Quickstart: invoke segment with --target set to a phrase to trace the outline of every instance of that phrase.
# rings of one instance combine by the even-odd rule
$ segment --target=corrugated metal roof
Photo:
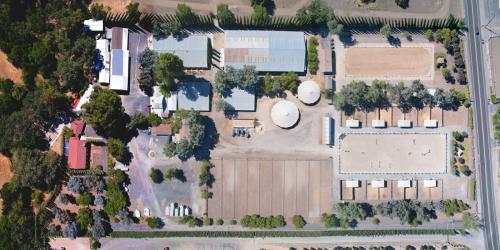
[[[113,57],[112,64],[112,68],[111,66],[112,71],[112,75],[122,75],[123,73],[123,50],[119,49],[115,49],[113,50],[112,51],[112,59]]]
[[[163,53],[167,52],[175,54],[183,61],[184,67],[189,68],[208,68],[208,37],[201,35],[195,35],[179,39],[171,36],[167,38],[158,39],[153,37],[153,50],[158,52]]]
[[[254,111],[255,109],[255,104],[256,100],[255,93],[255,87],[250,88],[246,89],[242,89],[238,87],[234,87],[236,88],[231,89],[230,93],[229,93],[223,97],[224,101],[230,105],[234,110],[239,111]]]
[[[257,71],[282,72],[286,72],[290,71],[301,72],[305,72],[305,38],[303,32],[280,31],[246,31],[235,30],[231,31],[225,31],[224,58],[224,66],[232,66],[236,68],[241,68],[245,65],[255,65]]]
[[[178,109],[184,109],[188,110],[193,109],[197,111],[210,111],[210,84],[206,81],[186,81],[179,84],[177,95]]]

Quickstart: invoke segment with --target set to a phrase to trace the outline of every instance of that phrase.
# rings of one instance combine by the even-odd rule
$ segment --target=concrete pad
[[[408,199],[415,200],[418,198],[418,191],[416,186],[412,186],[411,188],[404,188],[404,193],[405,191],[404,198],[404,199]],[[415,183],[414,185],[416,185]]]
[[[439,126],[443,126],[443,111],[442,109],[438,107],[435,107],[431,109],[431,111],[430,115],[432,120],[437,120]]]
[[[247,198],[248,190],[248,168],[246,159],[237,159],[235,162],[235,182],[236,188],[235,211],[235,217],[240,218],[247,214],[247,206],[248,196]]]
[[[430,199],[433,200],[442,200],[443,198],[443,184],[442,180],[437,180],[437,187],[431,188],[430,189]]]
[[[354,200],[357,201],[366,201],[366,183],[365,181],[361,181],[360,187],[356,188],[354,188]]]
[[[368,112],[367,114],[367,118],[366,116],[367,122],[366,127],[372,127],[372,122],[373,120],[377,120],[379,119],[378,110],[374,110],[376,111]]]
[[[259,185],[260,181],[259,179],[260,175],[259,160],[248,160],[248,194],[247,213],[250,214],[258,214],[259,212],[260,202],[259,193],[260,195],[260,190]]]
[[[418,114],[417,110],[413,108],[407,113],[403,115],[405,115],[405,119],[413,121],[412,122],[412,126],[414,127],[423,126],[423,123],[420,124],[418,118]]]
[[[389,126],[396,127],[398,126],[398,120],[403,120],[405,119],[405,115],[399,108],[395,107],[393,108],[392,109],[392,124]],[[414,125],[416,124],[411,124]]]
[[[214,159],[211,162],[214,164],[214,168],[212,168],[212,174],[214,175],[215,181],[212,188],[211,189],[212,194],[213,192],[213,196],[212,198],[208,200],[208,212],[211,217],[216,218],[222,218],[222,170],[222,160],[220,159]]]
[[[417,192],[418,200],[425,201],[430,201],[431,199],[430,193],[430,188],[428,188],[424,187],[424,182],[425,181],[421,180],[419,181],[417,186],[418,188]]]
[[[285,161],[285,182],[284,186],[285,186],[284,214],[285,217],[290,217],[294,216],[297,212],[296,206],[297,202],[297,165],[296,161]]]
[[[308,182],[309,182],[309,161],[297,161],[297,181],[296,185],[297,199],[297,214],[301,214],[303,216],[308,216],[309,202],[309,197],[308,199],[309,192],[308,188],[309,188]]]
[[[262,216],[267,216],[272,215],[272,199],[273,177],[273,162],[269,160],[262,160],[260,163],[260,207],[259,211]]]
[[[444,111],[443,118],[443,126],[459,126],[465,128],[467,127],[468,123],[468,109],[463,106],[462,106],[456,111]]]
[[[321,184],[320,180],[321,178],[321,174],[320,161],[310,161],[309,164],[309,182],[308,180],[309,186],[309,209],[308,217],[313,218],[320,217],[320,213],[321,191],[320,192]]]
[[[346,200],[350,201],[354,200],[354,188],[350,188],[346,187],[346,182],[344,181],[340,181],[341,195],[341,200]]]
[[[222,178],[223,184],[222,212],[222,218],[227,219],[233,219],[235,216],[235,182],[234,184],[235,176],[235,160],[223,159],[222,164]]]
[[[379,188],[375,187],[374,188],[370,182],[368,182],[367,187],[367,200],[370,201],[378,201],[379,199]]]
[[[392,183],[388,182],[387,181],[387,186],[384,188],[379,188],[379,200],[382,201],[386,201],[391,200],[392,187],[389,185]]]
[[[283,159],[278,161],[273,161],[273,179],[272,202],[272,213],[276,215],[280,214],[284,214],[284,181],[285,167]]]

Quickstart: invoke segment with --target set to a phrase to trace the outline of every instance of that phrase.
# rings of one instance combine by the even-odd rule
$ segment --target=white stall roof
[[[411,180],[398,180],[398,187],[401,188],[408,188],[412,186],[412,184]]]
[[[129,51],[120,49],[113,49],[111,55],[111,72],[110,85],[110,89],[115,90],[124,91],[128,91],[129,71]]]
[[[99,39],[97,40],[96,41],[96,50],[99,50],[100,56],[102,56],[102,60],[104,68],[100,70],[98,77],[98,82],[101,83],[105,83],[109,84],[110,80],[110,57],[109,44],[109,40],[105,39]]]
[[[331,124],[332,118],[330,117],[323,117],[322,120],[323,127],[322,128],[322,134],[323,144],[330,145],[332,142],[332,122]]]
[[[412,127],[412,123],[411,120],[398,120],[398,127],[403,128],[410,128]]]
[[[434,128],[438,127],[438,123],[437,120],[424,120],[424,127],[429,128]]]
[[[352,128],[356,128],[360,127],[360,121],[358,120],[348,119],[350,120],[346,120],[346,127]]]
[[[424,187],[432,188],[433,187],[437,187],[437,180],[424,180]]]
[[[346,187],[351,188],[358,188],[360,185],[360,181],[358,180],[347,180],[346,183]]]
[[[372,120],[372,127],[377,128],[384,128],[386,127],[386,123],[385,120]]]
[[[386,183],[385,180],[372,180],[371,183],[372,187],[379,188],[381,188],[386,187]]]

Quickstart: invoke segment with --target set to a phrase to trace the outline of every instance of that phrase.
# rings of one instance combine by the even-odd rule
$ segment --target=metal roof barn
[[[179,84],[177,94],[177,105],[178,109],[183,109],[188,110],[193,109],[197,111],[210,111],[210,84],[206,81],[186,81]]]
[[[291,71],[298,72],[305,72],[305,37],[303,32],[279,31],[244,31],[234,30],[232,31],[225,31],[224,56],[224,66],[230,66],[239,69],[246,65],[255,65],[257,71],[270,72],[287,72]]]
[[[255,111],[256,101],[255,90],[255,86],[248,88],[244,89],[237,87],[231,89],[228,94],[223,94],[223,98],[226,103],[230,105],[229,110],[233,109],[237,111]]]
[[[183,38],[175,38],[171,36],[164,38],[159,38],[161,39],[154,38],[152,43],[154,51],[161,53],[172,53],[178,56],[183,62],[184,68],[208,68],[208,45],[209,41],[207,36],[199,35],[194,35]]]

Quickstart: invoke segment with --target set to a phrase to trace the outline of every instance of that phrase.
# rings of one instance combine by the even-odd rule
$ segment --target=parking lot
[[[211,170],[215,177],[215,182],[211,192],[213,192],[213,198],[209,200],[208,212],[210,217],[228,219],[239,219],[248,214],[260,214],[261,216],[280,215],[290,218],[294,215],[299,214],[309,219],[318,220],[322,213],[331,212],[333,175],[331,160],[287,160],[265,159],[237,159],[221,158],[212,160],[215,167]]]

